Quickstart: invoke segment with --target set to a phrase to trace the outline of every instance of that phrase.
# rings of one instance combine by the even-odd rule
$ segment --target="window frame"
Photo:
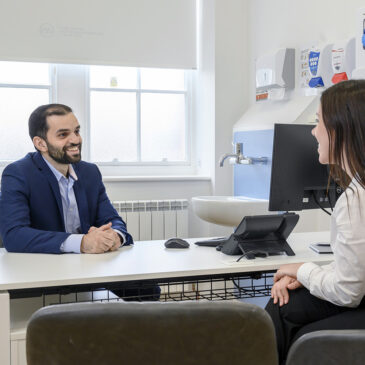
[[[89,71],[90,69],[88,65],[78,65],[77,76],[67,68],[74,65],[62,64],[48,64],[50,77],[49,79],[50,85],[24,84],[0,84],[0,87],[47,89],[49,90],[49,102],[70,105],[74,111],[81,125],[81,133],[83,137],[83,149],[82,160],[95,163],[99,168],[103,176],[114,178],[129,176],[144,177],[154,177],[163,176],[167,177],[180,176],[192,176],[196,175],[197,165],[195,161],[193,128],[193,111],[194,76],[192,71],[188,70],[184,70],[185,81],[186,89],[181,91],[174,90],[136,89],[120,89],[127,91],[139,92],[138,100],[143,93],[151,92],[162,93],[185,94],[185,161],[161,161],[101,162],[90,161],[90,130],[91,126],[90,117],[90,91],[94,89],[108,91],[121,90],[117,88],[90,88],[89,77]],[[137,104],[138,152],[140,159],[140,106]],[[0,160],[0,169],[15,160]],[[138,86],[140,86],[140,69],[138,69]],[[74,90],[70,93],[70,82]],[[76,102],[73,95],[78,95]],[[62,73],[62,79],[59,78]]]
[[[38,89],[47,90],[48,88],[49,94],[49,103],[53,103],[57,99],[56,74],[56,64],[48,64],[49,81],[49,85],[31,84],[26,84],[18,83],[14,84],[10,83],[0,83],[0,88],[17,89]],[[10,163],[14,162],[15,160],[0,159],[0,168],[4,168],[6,166]]]
[[[88,142],[90,145],[90,131],[91,127],[90,110],[90,95],[92,91],[111,92],[129,92],[136,93],[137,123],[137,161],[121,161],[115,162],[111,161],[105,162],[94,162],[99,166],[104,168],[119,167],[128,167],[165,166],[192,166],[191,139],[191,135],[192,125],[191,121],[192,111],[192,77],[191,72],[184,70],[185,90],[170,90],[148,89],[141,89],[141,68],[137,68],[137,88],[120,88],[116,87],[110,88],[100,88],[90,87],[90,69],[88,66],[86,78],[88,86],[87,92],[88,96],[87,100]],[[141,161],[141,95],[144,93],[169,94],[174,94],[185,95],[185,161]],[[87,157],[90,158],[90,153]]]

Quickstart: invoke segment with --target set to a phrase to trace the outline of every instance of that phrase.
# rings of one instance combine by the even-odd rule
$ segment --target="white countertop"
[[[123,247],[117,251],[101,254],[64,254],[60,255],[40,254],[9,253],[4,249],[0,249],[0,291],[5,290],[96,283],[137,280],[173,278],[231,273],[238,273],[275,270],[284,263],[305,262],[327,263],[333,260],[333,254],[317,254],[308,247],[311,243],[329,241],[329,232],[316,232],[314,233],[298,233],[290,235],[288,242],[296,254],[295,256],[272,256],[268,258],[257,258],[253,260],[242,259],[239,263],[235,262],[239,256],[228,256],[210,247],[197,247],[194,242],[203,239],[187,239],[191,244],[189,249],[166,249],[163,241],[137,241],[134,246]]]

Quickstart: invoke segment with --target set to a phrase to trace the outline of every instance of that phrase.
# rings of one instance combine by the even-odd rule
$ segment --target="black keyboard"
[[[222,237],[213,239],[208,240],[200,241],[195,242],[196,245],[201,246],[212,247],[216,247],[220,245],[221,244],[225,243],[227,241],[227,237]]]

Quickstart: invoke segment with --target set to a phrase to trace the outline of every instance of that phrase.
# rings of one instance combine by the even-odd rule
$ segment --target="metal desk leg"
[[[11,347],[10,338],[10,299],[8,291],[0,291],[0,364],[6,364],[10,365],[10,345]]]

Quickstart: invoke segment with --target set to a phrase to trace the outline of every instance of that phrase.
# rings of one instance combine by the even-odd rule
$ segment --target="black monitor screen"
[[[331,183],[328,193],[327,194],[328,176],[328,169],[327,165],[320,164],[318,160],[318,143],[312,135],[311,131],[314,127],[313,125],[297,124],[275,124],[272,163],[269,208],[270,211],[298,211],[304,209],[312,209],[321,207],[326,208],[334,206],[336,199],[336,193],[335,184]]]

